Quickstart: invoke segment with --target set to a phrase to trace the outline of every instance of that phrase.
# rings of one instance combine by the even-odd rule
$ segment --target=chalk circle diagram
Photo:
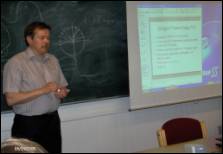
[[[72,26],[64,28],[59,34],[58,45],[61,51],[66,57],[67,58],[60,59],[62,64],[66,63],[66,67],[62,68],[65,73],[65,74],[69,74],[68,77],[70,79],[68,79],[71,83],[75,81],[75,76],[78,76],[82,78],[87,80],[90,84],[98,84],[96,85],[102,84],[101,81],[105,82],[105,80],[99,80],[103,78],[104,78],[105,74],[106,73],[99,70],[94,72],[92,71],[85,72],[80,70],[80,66],[77,66],[81,63],[80,59],[81,55],[90,53],[88,52],[90,51],[85,51],[87,42],[89,41],[79,27],[75,26],[72,25]],[[72,62],[68,64],[67,65],[66,61],[71,60]]]
[[[8,50],[9,46],[10,48],[11,42],[11,37],[9,32],[7,28],[3,22],[1,22],[1,58],[7,56]]]
[[[84,74],[81,74],[81,73],[78,66],[78,58],[83,52],[86,46],[86,42],[87,40],[84,34],[81,30],[81,29],[76,26],[72,26],[74,25],[67,27],[62,30],[59,35],[59,38],[58,45],[63,54],[66,55],[66,58],[62,59],[62,61],[70,60],[73,62],[68,64],[71,66],[66,66],[66,68],[62,69],[66,72],[70,72],[69,73],[70,82],[73,82],[74,78],[74,76],[87,77],[89,77],[89,73],[88,75]]]
[[[75,26],[73,26],[65,28],[60,32],[59,37],[58,45],[63,53],[67,56],[75,61],[76,61],[77,56],[82,53],[82,52],[85,48],[85,43],[87,40],[85,39],[85,35],[83,33],[79,28]]]
[[[42,21],[43,21],[43,17],[39,7],[36,3],[29,1],[31,2],[25,2],[21,1],[16,4],[15,7],[13,7],[8,11],[12,13],[12,15],[10,15],[10,17],[2,15],[1,18],[1,60],[5,61],[8,56],[8,50],[9,48],[12,44],[12,38],[9,32],[9,30],[6,25],[9,24],[16,24],[19,20],[23,13],[27,13],[28,5],[32,6],[33,8],[33,12],[35,12],[37,13],[37,17]]]
[[[65,28],[60,32],[58,41],[58,45],[65,58],[62,59],[60,56],[59,58],[61,61],[63,69],[65,75],[67,74],[66,78],[68,78],[69,82],[72,83],[74,82],[76,76],[79,76],[80,74],[78,67],[78,55],[82,53],[85,47],[85,37],[83,33],[78,27],[74,26],[70,26],[70,27]],[[71,62],[72,63],[67,63],[67,61]],[[66,66],[63,67],[63,64],[64,65]]]
[[[7,28],[3,22],[1,22],[1,77],[2,79],[3,71],[4,63],[6,62],[8,57],[9,57],[9,48],[11,44],[11,37],[9,32]],[[1,96],[1,100],[3,99]]]

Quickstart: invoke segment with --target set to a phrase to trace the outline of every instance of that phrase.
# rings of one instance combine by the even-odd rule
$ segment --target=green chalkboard
[[[51,40],[51,47],[49,52],[53,54],[59,59],[62,69],[69,84],[70,93],[63,103],[77,103],[89,101],[97,99],[103,99],[115,97],[120,97],[129,95],[128,76],[127,36],[126,19],[126,13],[125,2],[99,1],[71,1],[67,2],[57,1],[26,1],[28,2],[20,1],[1,1],[1,83],[2,81],[2,73],[4,65],[9,58],[19,52],[25,49],[25,45],[23,35],[24,29],[26,25],[33,21],[44,21],[52,27]],[[1,111],[10,110],[5,103],[1,89]]]

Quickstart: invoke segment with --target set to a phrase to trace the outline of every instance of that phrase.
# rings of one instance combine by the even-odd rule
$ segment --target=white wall
[[[149,148],[158,147],[158,144],[156,135],[156,131],[166,120],[177,117],[184,116],[196,118],[205,121],[208,129],[208,137],[216,137],[218,134],[218,126],[222,126],[222,98],[215,98],[168,106],[164,106],[129,112],[129,97],[121,98],[94,102],[61,106],[59,111],[62,122],[63,152],[70,152],[75,153],[80,152],[93,152],[97,153],[108,152],[112,152],[116,153],[121,152],[135,152]],[[1,113],[1,142],[10,136],[10,130],[13,118],[13,113]]]

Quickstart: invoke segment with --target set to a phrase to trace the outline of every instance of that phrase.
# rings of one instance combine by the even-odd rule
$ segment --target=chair
[[[46,150],[39,144],[33,141],[27,140],[29,139],[19,138],[11,138],[1,143],[1,153],[48,153],[47,150]]]
[[[190,118],[186,118],[182,117],[183,118],[178,118],[170,120],[164,123],[161,129],[158,130],[157,133],[159,144],[161,147],[182,142],[189,141],[202,138],[206,138],[207,136],[207,130],[204,122],[194,119]]]

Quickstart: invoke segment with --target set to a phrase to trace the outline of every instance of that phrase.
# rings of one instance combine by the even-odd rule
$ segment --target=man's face
[[[33,38],[29,37],[27,39],[31,48],[33,48],[39,55],[43,55],[48,52],[48,51],[50,44],[50,31],[47,29],[36,29],[34,32],[34,36]]]

